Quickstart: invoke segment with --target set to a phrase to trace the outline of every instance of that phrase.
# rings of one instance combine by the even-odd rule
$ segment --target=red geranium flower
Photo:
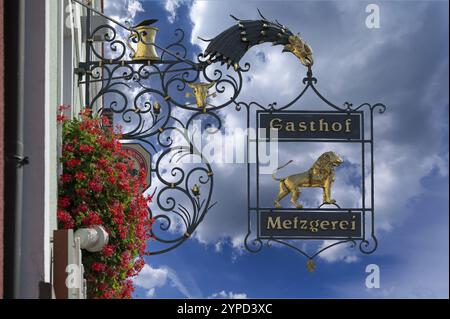
[[[102,272],[106,269],[106,265],[102,263],[98,262],[94,262],[91,266],[91,269],[97,272]]]
[[[95,148],[89,145],[81,144],[80,143],[79,150],[80,148],[80,152],[87,153],[89,153],[93,151],[94,149]]]
[[[62,210],[58,210],[57,213],[57,218],[62,224],[64,229],[69,229],[73,227],[74,225],[74,221],[70,214],[67,212]]]
[[[61,176],[61,180],[63,183],[67,183],[71,181],[72,179],[72,175],[68,174],[62,174]]]
[[[85,180],[86,178],[86,177],[85,173],[84,173],[80,171],[79,171],[75,173],[75,179],[78,180]]]
[[[81,161],[78,159],[74,158],[74,159],[69,160],[65,162],[66,166],[69,168],[70,168],[80,165]]]
[[[85,203],[80,203],[77,208],[79,212],[86,212],[88,209],[88,205]]]
[[[93,191],[97,193],[101,192],[103,189],[103,185],[99,183],[94,181],[90,181],[88,184],[88,188]]]
[[[58,201],[58,206],[63,209],[68,207],[69,206],[71,201],[69,197],[68,197],[62,196],[64,197],[60,197]]]
[[[96,213],[92,211],[90,211],[86,217],[82,220],[83,225],[91,226],[98,225],[102,225],[103,223],[103,222],[100,216]]]
[[[113,246],[112,245],[108,245],[104,247],[103,252],[104,256],[109,257],[113,255],[115,250]]]

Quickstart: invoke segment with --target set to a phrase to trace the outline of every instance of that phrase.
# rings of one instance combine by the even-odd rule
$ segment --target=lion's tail
[[[279,167],[275,170],[274,171],[272,175],[272,178],[277,181],[281,181],[284,179],[280,178],[277,178],[275,174],[276,174],[276,172],[285,167],[294,161],[292,160],[289,161],[285,164]]]

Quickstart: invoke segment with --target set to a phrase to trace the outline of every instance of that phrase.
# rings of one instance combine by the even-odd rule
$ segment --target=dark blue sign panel
[[[294,210],[292,211],[279,211],[261,212],[259,220],[259,234],[260,238],[270,238],[299,239],[306,238],[313,239],[362,238],[363,227],[362,212],[322,211],[308,211]]]
[[[322,139],[345,140],[360,140],[362,137],[361,126],[361,113],[357,112],[350,113],[338,112],[320,112],[285,111],[281,112],[259,112],[259,128],[265,129],[265,138],[269,138],[271,133],[278,133],[277,139],[281,140],[286,139]]]

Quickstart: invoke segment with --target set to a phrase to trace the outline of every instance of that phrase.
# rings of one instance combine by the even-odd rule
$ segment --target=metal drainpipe
[[[25,0],[5,1],[5,42],[8,49],[5,50],[5,73],[9,83],[4,82],[7,87],[5,91],[5,148],[6,153],[5,170],[5,267],[5,298],[20,298],[21,270],[22,257],[21,253],[22,243],[22,217],[23,185],[23,165],[28,164],[23,152],[23,129],[24,91],[24,54],[25,36],[24,32],[25,24]]]

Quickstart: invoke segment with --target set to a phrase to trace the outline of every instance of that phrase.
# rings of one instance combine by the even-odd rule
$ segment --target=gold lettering
[[[327,118],[321,118],[317,120],[307,121],[298,121],[300,122],[288,121],[284,122],[281,118],[272,118],[269,123],[270,128],[277,131],[281,130],[285,130],[291,132],[299,131],[300,132],[305,132],[307,131],[314,132],[318,131],[323,132],[341,132],[352,133],[352,118],[347,118],[342,123],[338,121],[334,122],[327,122]]]
[[[300,220],[300,226],[301,224],[300,229],[303,230],[307,230],[307,221],[305,220]]]
[[[299,122],[299,131],[302,132],[307,131],[308,127],[307,129],[307,125],[306,122]]]
[[[289,230],[293,229],[305,231],[312,233],[317,233],[323,231],[329,231],[333,230],[342,231],[355,231],[357,226],[358,215],[351,214],[349,219],[342,220],[322,219],[318,219],[312,220],[304,219],[300,216],[292,216],[292,218],[287,218],[285,219],[280,216],[276,217],[270,215],[267,220],[266,229],[269,230],[273,229],[280,230]]]
[[[292,218],[287,218],[285,219],[280,216],[276,217],[270,215],[267,220],[266,229],[269,230],[273,229],[280,230],[289,230],[293,229],[305,231],[312,233],[317,233],[323,231],[329,231],[333,230],[342,231],[355,231],[357,226],[358,216],[359,215],[353,214],[348,216],[351,218],[343,220],[322,219],[318,219],[312,220],[304,219],[300,216],[292,216]]]
[[[330,222],[326,220],[323,220],[320,224],[321,231],[322,230],[327,230],[327,228],[330,224]]]
[[[283,228],[286,229],[291,229],[292,227],[292,221],[288,219],[284,220],[282,224],[283,224]]]
[[[335,132],[340,132],[342,129],[342,124],[338,122],[334,122],[332,125],[332,130]]]
[[[332,221],[331,220],[332,230],[336,230],[336,225],[340,222],[338,221]]]
[[[311,232],[316,232],[318,231],[319,221],[317,220],[313,221],[311,221],[310,224],[310,228]]]
[[[298,219],[297,215],[294,219],[294,229],[297,229],[298,227]]]
[[[269,125],[271,129],[278,130],[282,129],[282,125],[281,124],[282,120],[278,118],[275,118],[271,120]],[[276,121],[278,123],[273,123]]]
[[[272,229],[276,228],[277,229],[281,229],[281,222],[280,217],[276,217],[274,223],[272,216],[269,216],[268,219],[267,225],[266,229]]]
[[[340,220],[339,227],[342,230],[347,230],[348,228],[349,222],[345,220],[342,220],[341,222]]]
[[[345,124],[346,130],[344,131],[348,133],[351,132],[351,124],[352,120],[349,118],[350,119],[346,119]]]
[[[291,132],[295,131],[295,127],[294,122],[287,122],[286,127],[286,131],[291,131]]]
[[[328,132],[329,130],[329,125],[324,119],[320,119],[319,122],[319,131],[323,131]]]

